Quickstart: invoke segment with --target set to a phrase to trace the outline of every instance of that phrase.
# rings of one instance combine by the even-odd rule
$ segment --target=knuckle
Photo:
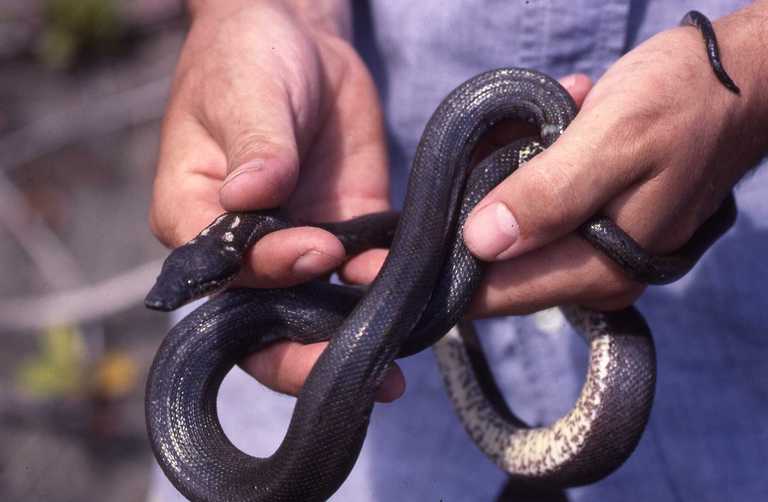
[[[590,146],[594,154],[591,158],[600,160],[592,169],[611,169],[610,175],[628,181],[644,176],[658,160],[660,151],[669,152],[667,144],[673,141],[670,134],[658,134],[660,124],[667,124],[663,109],[650,102],[644,101],[633,102],[629,107],[619,101],[611,104],[611,108],[617,110],[613,117],[605,121],[595,133]],[[594,170],[588,174],[595,176]]]
[[[572,174],[574,166],[566,161],[552,161],[531,172],[532,179],[527,191],[526,199],[531,201],[533,211],[539,216],[533,218],[536,222],[537,228],[528,230],[534,230],[538,233],[548,234],[554,232],[561,233],[569,229],[564,228],[568,222],[574,220],[575,201],[576,195],[573,189],[574,180]]]
[[[295,147],[276,141],[274,133],[271,132],[248,129],[235,133],[228,147],[227,158],[232,162],[241,162],[252,158],[265,159],[271,158],[285,160],[284,165],[292,165],[296,159]]]

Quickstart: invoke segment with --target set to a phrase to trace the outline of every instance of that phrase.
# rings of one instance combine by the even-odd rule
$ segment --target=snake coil
[[[168,332],[155,358],[147,381],[146,416],[151,445],[162,469],[178,490],[193,501],[317,501],[329,498],[347,477],[363,444],[376,390],[393,360],[434,345],[450,395],[471,437],[494,461],[522,482],[564,486],[592,482],[608,474],[625,460],[638,442],[649,416],[655,383],[655,359],[651,337],[640,314],[632,308],[611,314],[566,308],[567,318],[583,332],[591,347],[590,367],[583,392],[573,411],[552,426],[530,430],[504,405],[470,329],[442,338],[459,320],[482,276],[482,267],[457,236],[472,207],[517,167],[556,141],[577,111],[568,93],[555,80],[533,70],[501,69],[481,74],[458,87],[438,107],[425,129],[414,160],[405,204],[399,219],[391,213],[364,216],[348,222],[319,225],[337,234],[350,255],[369,247],[390,245],[390,253],[380,273],[367,291],[319,282],[283,289],[221,291]],[[303,343],[331,340],[300,391],[286,437],[272,457],[256,458],[239,451],[224,434],[216,414],[216,394],[224,376],[243,356],[284,338]],[[171,310],[194,298],[222,290],[238,272],[245,251],[264,234],[294,225],[279,209],[252,213],[225,213],[191,241],[171,253],[145,303],[152,309]],[[645,280],[668,281],[686,272],[712,241],[730,226],[736,211],[731,197],[682,251],[673,257],[651,257],[607,218],[594,218],[580,232],[632,274]],[[514,142],[470,169],[471,154],[483,133],[504,119],[524,120],[538,127],[540,136]],[[714,42],[714,32],[707,33],[699,13],[685,18],[697,24],[707,42]]]

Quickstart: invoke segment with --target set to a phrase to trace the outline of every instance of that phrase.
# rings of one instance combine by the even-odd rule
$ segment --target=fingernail
[[[334,268],[339,264],[340,259],[333,256],[314,249],[312,249],[301,255],[294,263],[292,269],[295,274],[300,277],[311,277],[316,276]]]
[[[559,80],[559,82],[562,86],[568,90],[570,90],[575,85],[576,81],[576,79],[575,75],[569,75]]]
[[[512,255],[512,247],[519,238],[519,227],[514,216],[507,206],[501,202],[495,202],[483,208],[471,217],[465,227],[464,235],[465,243],[472,253],[484,260],[506,259]]]

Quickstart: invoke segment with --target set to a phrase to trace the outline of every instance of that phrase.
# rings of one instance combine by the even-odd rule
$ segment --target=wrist
[[[269,4],[289,9],[292,15],[301,20],[314,29],[349,40],[352,33],[352,17],[350,0],[187,0],[187,6],[193,23],[202,18],[216,18],[220,19],[234,14],[241,10],[254,7],[260,4]]]
[[[746,120],[754,126],[753,134],[768,122],[768,89],[764,84],[768,76],[768,54],[765,50],[765,42],[768,38],[768,0],[761,0],[716,21],[714,25],[717,34],[724,66],[741,90],[741,106],[745,111]]]
[[[768,0],[759,0],[742,9],[717,20],[714,24],[720,46],[724,66],[741,90],[741,94],[736,101],[735,123],[727,135],[727,139],[740,144],[740,151],[731,161],[730,176],[732,183],[737,182],[768,153],[768,144],[765,143],[763,131],[768,127],[768,90],[764,84],[768,76],[768,53],[764,51],[765,42],[768,38]]]

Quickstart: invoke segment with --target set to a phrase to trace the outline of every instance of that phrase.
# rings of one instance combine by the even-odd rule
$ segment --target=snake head
[[[145,298],[145,306],[153,310],[172,311],[191,301],[214,293],[226,287],[241,269],[242,255],[233,248],[222,247],[211,239],[196,239],[176,249],[166,258],[155,284]]]

